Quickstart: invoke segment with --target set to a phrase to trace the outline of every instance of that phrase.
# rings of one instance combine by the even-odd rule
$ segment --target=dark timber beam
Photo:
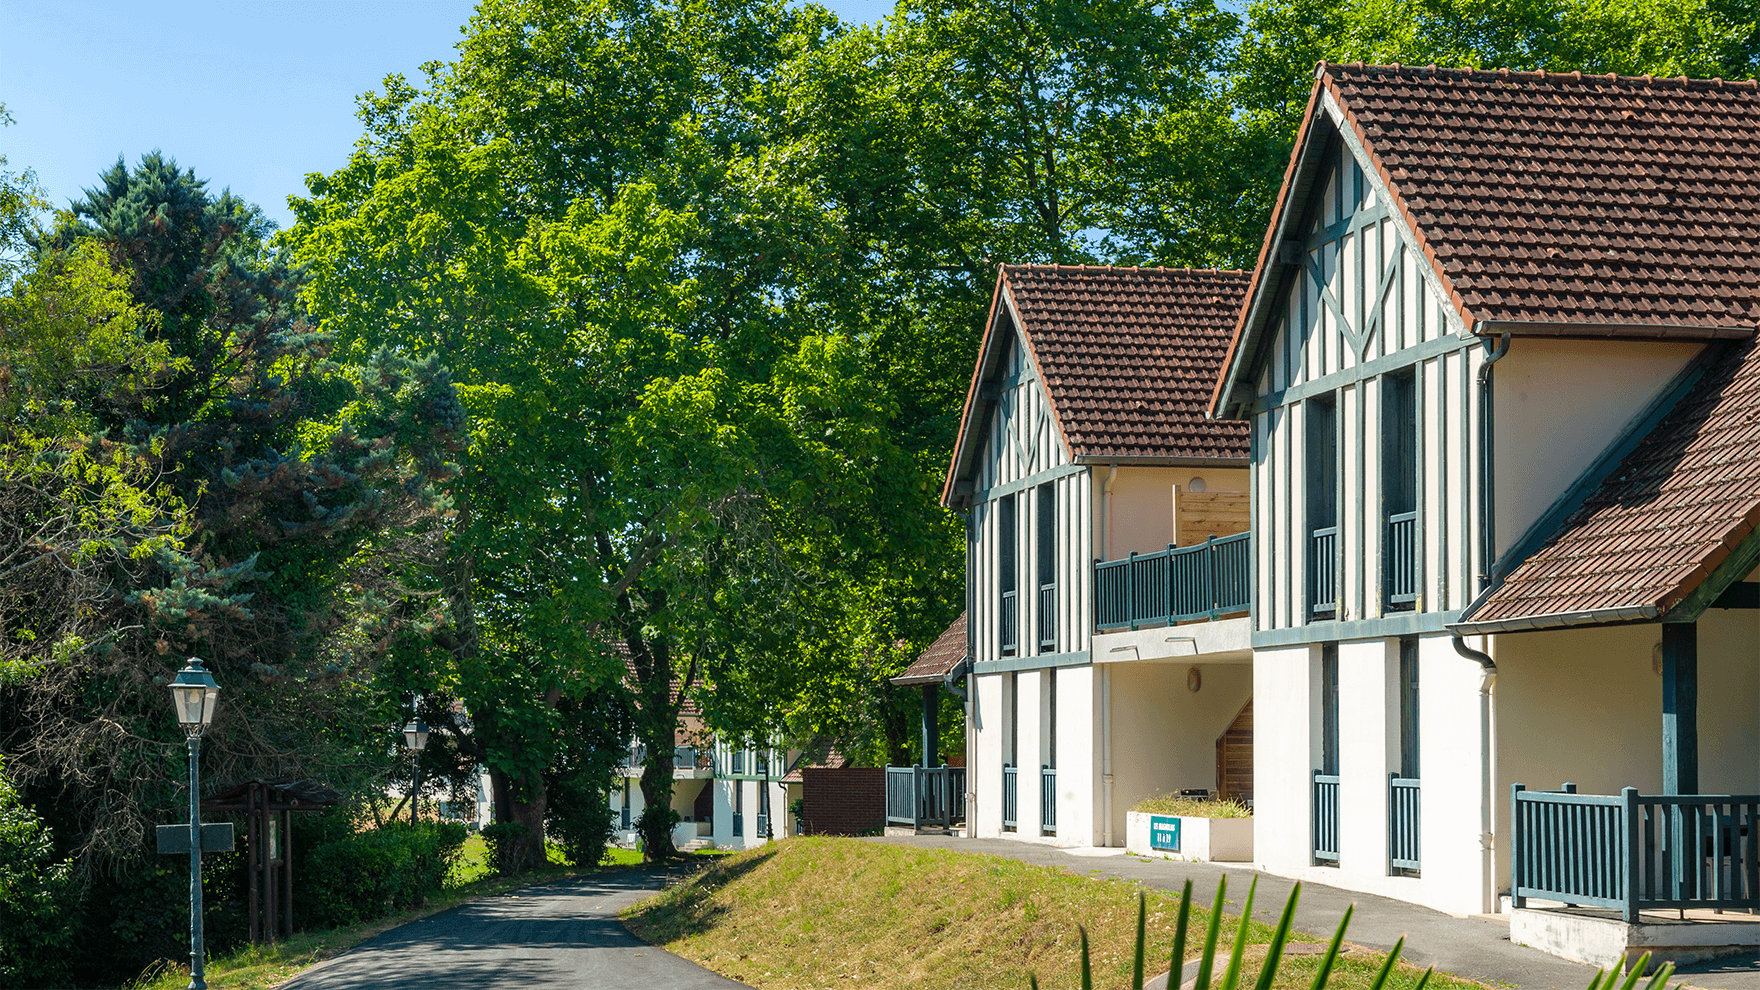
[[[940,765],[937,749],[938,743],[938,704],[937,685],[931,683],[922,686],[922,739],[923,767],[932,767]]]
[[[1713,601],[1710,607],[1718,609],[1760,609],[1760,583],[1739,582],[1729,586],[1724,592]]]
[[[1697,672],[1697,639],[1695,623],[1664,623],[1662,628],[1663,692],[1662,719],[1663,767],[1663,792],[1670,795],[1698,793]]]

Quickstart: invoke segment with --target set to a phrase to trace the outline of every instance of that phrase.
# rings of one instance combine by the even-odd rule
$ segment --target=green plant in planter
[[[1212,990],[1227,879],[1220,878],[1195,976],[1193,990]],[[1254,990],[1270,990],[1288,942],[1301,887],[1298,882],[1292,890],[1275,929]],[[1249,888],[1231,951],[1226,959],[1218,990],[1238,990],[1257,880]],[[1183,987],[1192,887],[1190,880],[1183,885],[1167,984],[1169,990]],[[1623,974],[1618,967],[1599,972],[1586,990],[1636,990],[1637,982],[1649,965],[1650,955],[1645,954]],[[1355,907],[1348,906],[1312,980],[1311,990],[1323,990],[1328,984]],[[1139,893],[1139,910],[1133,966],[1133,990],[1142,990],[1145,981],[1146,899]],[[1403,949],[1403,936],[1391,949],[1370,986],[1370,990],[1385,990]],[[1085,927],[1078,926],[1081,939],[1081,990],[1092,990],[1089,943]],[[1664,990],[1674,965],[1664,963],[1645,985],[1644,990]],[[1422,974],[1415,990],[1424,990],[1434,970],[1432,966]],[[1032,990],[1039,990],[1035,974],[1028,977]]]

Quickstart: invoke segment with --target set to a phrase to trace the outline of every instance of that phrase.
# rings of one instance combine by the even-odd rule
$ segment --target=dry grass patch
[[[622,914],[634,934],[733,979],[767,990],[814,990],[831,987],[894,988],[1024,988],[1033,973],[1047,989],[1079,986],[1080,924],[1089,930],[1095,987],[1128,988],[1131,982],[1139,888],[1123,881],[1096,879],[999,857],[827,838],[793,838],[730,857]],[[1149,974],[1165,971],[1172,947],[1178,894],[1146,891]],[[1333,990],[1367,987],[1383,957],[1355,950],[1339,960]],[[1307,988],[1319,956],[1295,956],[1280,965],[1277,988]],[[1200,949],[1208,912],[1194,906],[1188,959]],[[1443,990],[1481,990],[1479,983],[1433,977],[1430,986]],[[1248,943],[1265,943],[1272,928],[1254,921],[1247,932]],[[1404,966],[1392,986],[1415,986],[1418,972]],[[1222,928],[1221,947],[1225,955],[1237,919],[1229,917]],[[1249,953],[1249,969],[1256,974],[1261,953]]]

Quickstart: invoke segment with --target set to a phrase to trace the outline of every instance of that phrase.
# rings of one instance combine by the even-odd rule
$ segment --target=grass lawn
[[[1031,973],[1047,988],[1078,987],[1079,924],[1088,927],[1096,988],[1129,987],[1139,887],[1122,881],[1097,879],[999,857],[874,844],[851,839],[795,838],[725,858],[693,878],[623,912],[631,932],[733,979],[767,990],[859,986],[865,988],[1026,987]],[[1167,970],[1179,895],[1147,890],[1149,975]],[[1355,949],[1341,956],[1329,986],[1335,990],[1359,990],[1369,985],[1384,956]],[[1279,988],[1308,988],[1320,956],[1286,955],[1275,984]],[[1438,975],[1428,984],[1439,990],[1484,990],[1478,983]],[[1413,988],[1421,971],[1401,966],[1392,986]],[[1201,947],[1204,912],[1194,904],[1192,946]],[[1266,942],[1271,929],[1254,921],[1248,931],[1248,944]],[[1262,952],[1250,952],[1243,983],[1256,978]],[[1298,935],[1303,951],[1314,952],[1319,940]],[[1226,919],[1222,939],[1232,939],[1237,918]]]
[[[586,872],[563,863],[559,849],[553,844],[548,847],[549,864],[545,869],[512,878],[494,876],[486,862],[487,848],[481,836],[473,835],[467,839],[445,890],[429,899],[426,906],[357,925],[321,931],[296,933],[292,938],[266,946],[244,946],[225,956],[209,958],[204,972],[212,990],[266,990],[287,981],[306,968],[342,952],[389,929],[444,911],[471,899]],[[136,982],[130,990],[182,990],[188,984],[188,966],[172,966]],[[640,853],[615,847],[608,850],[601,868],[618,868],[641,864]]]

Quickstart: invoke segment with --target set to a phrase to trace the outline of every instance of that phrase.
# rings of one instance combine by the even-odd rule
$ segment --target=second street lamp
[[[190,941],[191,971],[190,990],[205,990],[201,869],[202,840],[199,802],[199,759],[201,734],[212,721],[216,709],[219,687],[200,659],[192,657],[169,685],[179,723],[186,732],[189,770]]]
[[[419,788],[420,754],[427,744],[431,731],[424,721],[417,717],[403,728],[403,738],[406,749],[412,752],[414,760],[411,795],[411,821],[413,826],[417,820],[417,805],[419,801]]]

